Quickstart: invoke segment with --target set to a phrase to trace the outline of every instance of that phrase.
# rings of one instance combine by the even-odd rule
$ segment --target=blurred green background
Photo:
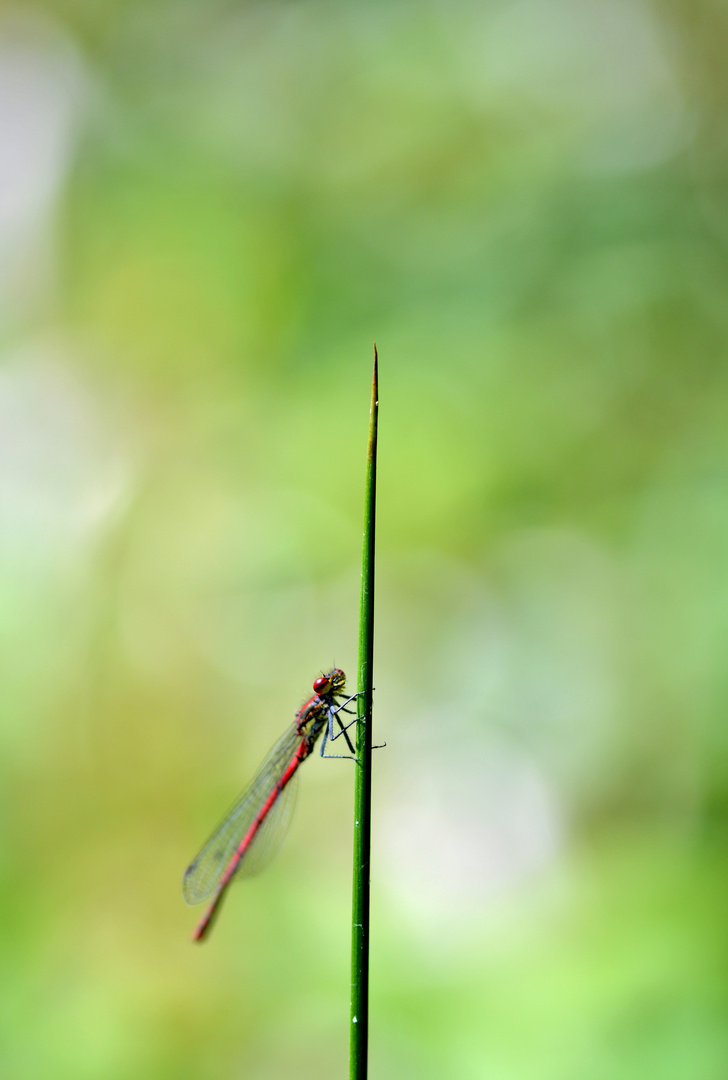
[[[306,764],[292,836],[264,876],[233,890],[208,945],[189,944],[197,914],[181,901],[181,872],[326,667],[354,671],[365,442],[373,339],[382,358],[376,724],[388,747],[375,758],[371,1077],[476,1080],[721,1080],[728,1075],[726,860],[728,644],[728,8],[713,0],[499,0],[471,3],[60,2],[3,9],[0,19],[0,793],[1,807],[0,1075],[8,1080],[281,1080],[346,1076],[352,772],[347,761]]]

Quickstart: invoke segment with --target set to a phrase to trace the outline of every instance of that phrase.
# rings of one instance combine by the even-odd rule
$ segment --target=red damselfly
[[[213,897],[193,934],[193,940],[199,941],[206,937],[230,883],[236,878],[252,875],[268,863],[277,850],[289,823],[294,802],[298,767],[311,753],[322,731],[321,756],[328,757],[349,755],[328,755],[324,753],[327,743],[343,734],[353,757],[354,749],[345,730],[360,717],[344,725],[338,715],[359,695],[344,698],[345,675],[341,669],[335,668],[313,682],[314,695],[297,711],[294,722],[274,746],[252,781],[229,811],[185,873],[183,881],[183,895],[188,904],[196,904]],[[341,730],[334,732],[335,721]]]

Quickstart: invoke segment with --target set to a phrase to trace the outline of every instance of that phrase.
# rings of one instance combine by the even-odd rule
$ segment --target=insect
[[[297,773],[300,766],[312,752],[322,731],[321,755],[325,757],[354,757],[354,750],[346,729],[362,718],[357,716],[347,724],[342,723],[338,713],[353,711],[346,707],[359,695],[344,696],[345,674],[341,669],[335,668],[314,680],[312,697],[298,710],[294,721],[273,747],[252,781],[223,819],[185,873],[183,881],[183,895],[187,903],[193,905],[213,897],[194,931],[193,940],[202,941],[209,931],[227,890],[234,878],[251,875],[263,868],[275,854],[289,824],[294,803]],[[352,755],[325,755],[326,744],[343,735]]]

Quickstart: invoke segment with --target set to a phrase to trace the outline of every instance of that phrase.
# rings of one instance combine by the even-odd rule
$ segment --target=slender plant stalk
[[[374,346],[374,364],[366,470],[364,526],[361,583],[358,667],[358,711],[365,719],[356,726],[356,752],[353,863],[351,1008],[350,1039],[350,1080],[366,1080],[368,1045],[369,922],[370,904],[371,777],[374,614],[376,468],[378,399],[377,351]]]

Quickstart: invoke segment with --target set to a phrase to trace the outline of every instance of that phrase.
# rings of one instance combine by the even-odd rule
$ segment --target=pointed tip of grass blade
[[[378,405],[378,354],[376,342],[374,342],[374,366],[373,373],[372,396],[373,403]]]

